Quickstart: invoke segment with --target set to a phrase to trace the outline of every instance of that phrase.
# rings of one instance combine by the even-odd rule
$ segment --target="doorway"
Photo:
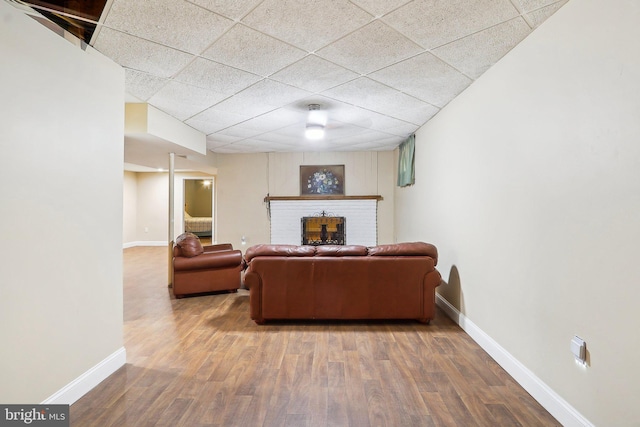
[[[213,240],[214,233],[213,226],[213,187],[214,187],[212,176],[211,178],[190,179],[184,179],[184,231],[193,233],[202,238],[207,238]]]

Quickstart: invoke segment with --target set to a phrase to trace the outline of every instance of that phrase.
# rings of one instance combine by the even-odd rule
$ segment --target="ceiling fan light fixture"
[[[319,140],[325,137],[324,136],[325,131],[324,126],[323,126],[319,124],[314,124],[308,123],[306,126],[305,133],[305,137],[310,140]]]
[[[325,127],[326,119],[323,114],[320,110],[320,104],[308,104],[309,112],[305,132],[305,137],[310,140],[319,140],[324,138]]]

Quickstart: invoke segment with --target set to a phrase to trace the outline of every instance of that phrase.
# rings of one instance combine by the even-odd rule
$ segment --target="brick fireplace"
[[[343,218],[344,234],[344,244],[355,245],[373,246],[377,244],[377,203],[381,196],[322,196],[278,197],[272,196],[265,199],[269,207],[271,244],[303,244],[303,218],[323,217],[323,211],[326,218]],[[327,233],[337,231],[337,227],[330,225],[327,220]],[[315,235],[310,244],[323,244],[320,235],[320,243],[314,242]],[[327,240],[334,236],[327,234]]]

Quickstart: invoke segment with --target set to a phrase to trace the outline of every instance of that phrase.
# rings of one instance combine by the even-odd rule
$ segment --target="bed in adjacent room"
[[[185,211],[184,216],[185,220],[185,232],[190,232],[200,237],[212,237],[212,217],[193,217]]]

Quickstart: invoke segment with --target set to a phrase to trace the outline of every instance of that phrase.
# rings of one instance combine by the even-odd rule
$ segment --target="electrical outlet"
[[[572,338],[570,346],[572,352],[577,362],[582,364],[586,364],[586,345],[585,341],[576,335]]]

